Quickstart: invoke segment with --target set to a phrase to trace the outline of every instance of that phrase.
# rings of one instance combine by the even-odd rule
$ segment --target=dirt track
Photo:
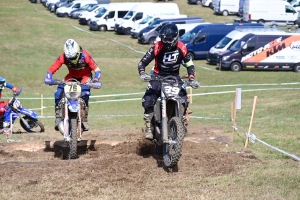
[[[169,199],[212,199],[208,186],[201,180],[207,177],[217,177],[226,174],[233,174],[237,173],[255,160],[251,154],[245,154],[229,153],[224,150],[232,140],[230,136],[223,136],[219,128],[194,134],[190,137],[185,138],[182,156],[177,167],[172,169],[164,168],[161,159],[153,154],[154,147],[151,142],[141,139],[126,141],[107,141],[85,140],[80,143],[78,149],[80,155],[78,160],[62,160],[63,156],[67,149],[62,141],[0,144],[0,167],[1,185],[5,186],[0,194],[0,199],[120,199],[161,199],[165,197]],[[162,191],[161,188],[165,188],[164,192],[153,192],[152,191]],[[199,191],[203,192],[199,197]]]

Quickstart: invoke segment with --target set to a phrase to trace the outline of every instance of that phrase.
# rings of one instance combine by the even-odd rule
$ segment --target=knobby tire
[[[173,167],[177,165],[182,154],[182,150],[185,133],[185,129],[183,125],[182,121],[180,117],[173,117],[170,121],[168,125],[168,138],[176,141],[176,144],[172,144],[170,147],[169,144],[164,144],[163,147],[163,155],[164,163],[166,167]]]
[[[68,142],[69,148],[69,159],[76,159],[78,157],[77,152],[77,118],[71,118],[70,121],[70,133],[71,141]]]
[[[31,118],[27,116],[24,116],[23,119],[27,121],[27,122],[30,126],[30,128],[27,127],[21,119],[20,120],[20,124],[22,128],[26,131],[30,133],[43,132],[45,131],[44,125],[39,121],[36,119]],[[34,128],[37,128],[37,126],[39,130],[34,130]]]

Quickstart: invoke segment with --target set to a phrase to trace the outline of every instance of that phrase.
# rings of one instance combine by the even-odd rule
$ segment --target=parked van
[[[185,18],[164,19],[161,19],[157,20],[152,23],[147,27],[143,29],[139,32],[138,38],[138,42],[144,44],[148,44],[148,43],[152,44],[155,42],[156,38],[159,34],[160,29],[166,24],[168,23],[181,24],[185,24],[192,23],[196,26],[197,25],[199,25],[199,23],[203,23],[204,21],[202,18],[198,17],[187,17]]]
[[[237,14],[239,10],[239,0],[219,0],[218,4],[214,7],[214,12],[217,14],[223,14],[221,15],[226,16],[230,14]]]
[[[142,29],[147,27],[148,26],[153,22],[159,19],[164,19],[181,18],[185,18],[189,16],[181,14],[179,15],[172,15],[162,16],[154,17],[152,16],[148,16],[142,20],[142,21],[138,23],[134,23],[134,25],[131,30],[131,37],[133,38],[137,38],[139,33]]]
[[[120,19],[124,17],[128,11],[132,9],[135,5],[139,4],[140,3],[130,2],[122,2],[118,3],[110,3],[108,7],[103,9],[99,14],[92,18],[91,19],[89,25],[90,30],[99,30],[101,31],[114,30],[115,24],[117,19]]]
[[[258,26],[262,27],[262,25],[261,24],[253,23],[244,23],[246,24],[238,23],[234,23],[228,24],[224,23],[220,23],[218,24],[203,24],[196,26],[193,30],[189,31],[179,38],[179,40],[186,44],[187,49],[188,48],[190,56],[193,59],[206,59],[209,49],[218,43],[218,42],[230,32],[234,30],[236,26]]]
[[[97,1],[95,0],[75,0],[70,3],[65,7],[61,7],[56,10],[56,15],[59,17],[68,17],[70,16],[70,12],[75,9],[77,9],[87,4],[97,4]]]
[[[104,9],[108,7],[109,4],[98,4],[94,6],[81,13],[78,18],[79,24],[84,25],[89,24],[90,19],[95,16]]]
[[[260,70],[292,70],[296,72],[300,72],[300,57],[298,56],[300,48],[300,33],[289,33],[275,32],[273,33],[250,33],[246,35],[239,40],[225,53],[221,57],[221,68],[227,69],[231,69],[231,71],[237,72],[245,69]]]
[[[240,39],[245,35],[252,32],[252,33],[269,32],[285,32],[284,30],[275,28],[265,28],[262,26],[257,26],[251,27],[247,26],[249,27],[238,27],[234,30],[229,33],[223,38],[214,46],[209,50],[207,57],[207,61],[211,64],[216,64],[219,62],[218,57],[219,59],[219,55],[221,55],[226,52],[226,50],[230,48],[233,45]]]
[[[129,35],[131,34],[130,30],[134,27],[134,23],[138,23],[140,22],[148,16],[152,16],[154,17],[161,16],[178,15],[180,14],[178,5],[175,3],[145,3],[143,4],[139,4],[134,7],[126,14],[122,20],[115,24],[115,33]]]
[[[244,6],[243,21],[252,22],[262,23],[269,22],[276,22],[290,24],[296,24],[296,22],[298,14],[296,10],[287,2],[282,0],[272,0],[271,2],[268,0],[245,0]]]

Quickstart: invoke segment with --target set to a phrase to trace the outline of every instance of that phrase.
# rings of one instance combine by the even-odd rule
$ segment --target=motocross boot
[[[88,131],[89,129],[88,118],[88,114],[89,108],[90,107],[86,106],[85,107],[82,120],[82,125],[83,131]]]
[[[61,120],[61,108],[58,106],[56,106],[55,109],[55,124],[54,128],[57,132],[58,130],[59,132],[58,125]]]
[[[145,138],[151,140],[153,139],[153,136],[151,126],[151,121],[154,114],[155,113],[150,113],[148,114],[144,114],[144,119],[146,127],[145,130]]]

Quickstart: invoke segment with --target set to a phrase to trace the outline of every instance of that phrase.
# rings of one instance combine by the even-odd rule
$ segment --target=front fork
[[[166,105],[166,98],[162,92],[161,97],[161,117],[162,115],[161,124],[162,136],[161,136],[163,140],[163,143],[171,143],[173,142],[169,140],[168,135],[168,121]],[[181,116],[180,111],[180,102],[177,101],[176,104],[175,112],[175,116]]]
[[[81,105],[77,100],[77,108],[78,109],[70,111],[72,110],[68,107],[72,105],[71,104],[68,100],[64,100],[67,102],[64,105],[64,113],[63,128],[64,126],[63,133],[64,138],[66,141],[70,141],[70,123],[69,118],[70,120],[70,115],[75,114],[76,111],[77,113],[77,117],[76,115],[77,121],[77,137],[80,138],[81,138],[82,134],[81,127],[82,118],[81,120]]]

